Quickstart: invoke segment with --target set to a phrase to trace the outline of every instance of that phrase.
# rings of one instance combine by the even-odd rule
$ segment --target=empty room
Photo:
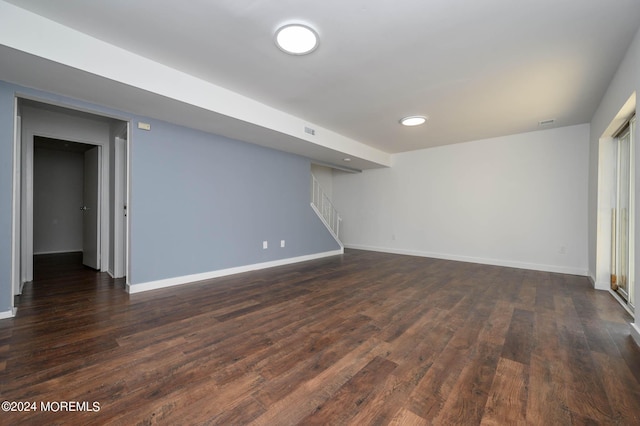
[[[640,300],[636,279],[640,257],[640,155],[636,116],[640,76],[640,3],[636,0],[548,0],[254,1],[179,2],[166,0],[98,1],[0,0],[0,424],[335,425],[640,425],[640,326],[634,314]]]

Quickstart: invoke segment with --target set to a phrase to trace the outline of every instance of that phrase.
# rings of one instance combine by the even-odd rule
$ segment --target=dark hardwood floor
[[[607,292],[593,291],[587,278],[440,260],[349,250],[346,255],[128,296],[121,281],[79,266],[78,255],[46,256],[37,259],[35,280],[24,288],[16,318],[0,321],[0,400],[34,404],[29,412],[0,412],[0,424],[116,424],[325,425],[354,424],[537,425],[640,424],[640,351],[629,335],[630,317]],[[100,411],[72,411],[68,409],[96,408]]]

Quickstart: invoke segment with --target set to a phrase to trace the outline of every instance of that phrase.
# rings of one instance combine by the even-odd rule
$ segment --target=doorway
[[[99,183],[100,147],[92,145],[36,136],[34,140],[33,191],[33,237],[34,255],[82,252],[82,264],[96,270],[100,270],[99,241]]]
[[[622,130],[615,135],[613,140],[615,152],[614,178],[615,186],[614,196],[615,200],[612,212],[612,236],[611,287],[623,300],[629,308],[633,311],[634,281],[634,247],[633,240],[635,224],[633,218],[635,217],[634,210],[634,154],[633,137],[635,125],[635,116],[625,124]]]
[[[117,141],[119,151],[128,149],[128,122],[118,118],[110,117],[31,99],[16,97],[16,136],[14,156],[14,243],[12,273],[14,296],[21,294],[24,283],[33,280],[33,256],[40,251],[57,252],[82,251],[84,264],[101,272],[107,272],[114,278],[126,277],[128,268],[125,248],[115,247],[114,241],[127,241],[127,228],[123,206],[127,205],[128,187],[121,182],[127,182],[127,165],[119,162],[128,160],[126,155],[115,155]],[[41,225],[41,212],[35,212],[38,203],[34,197],[35,149],[42,149],[44,143],[47,148],[57,147],[59,151],[80,151],[82,159],[82,202],[69,201],[65,207],[67,216],[49,217],[49,221],[57,227],[76,216],[75,224],[82,223],[85,229],[74,231],[76,236],[81,235],[81,241],[55,235],[47,235],[54,240],[46,242],[45,248],[34,245],[34,227]],[[120,266],[117,275],[113,264],[119,262]],[[59,204],[64,202],[64,198],[53,200]],[[116,180],[121,189],[115,191]],[[113,232],[123,233],[116,237]]]

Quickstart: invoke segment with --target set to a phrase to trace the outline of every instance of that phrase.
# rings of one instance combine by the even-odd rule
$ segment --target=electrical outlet
[[[263,241],[263,249],[268,249],[268,241]]]
[[[285,240],[281,240],[280,245],[281,248],[284,248],[285,246]]]

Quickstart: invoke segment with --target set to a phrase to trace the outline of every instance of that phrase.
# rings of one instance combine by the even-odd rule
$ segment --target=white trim
[[[606,291],[610,289],[610,282],[608,281],[603,281],[599,282],[596,282],[593,289],[598,290]]]
[[[11,310],[5,311],[0,312],[0,320],[5,319],[14,318],[17,312],[17,308],[12,308]]]
[[[108,216],[107,204],[103,201],[109,199],[109,153],[104,142],[78,139],[54,132],[35,131],[27,132],[25,155],[27,176],[24,195],[26,200],[26,214],[22,219],[26,228],[25,252],[23,252],[23,260],[26,267],[24,282],[33,281],[33,266],[32,257],[35,253],[33,247],[33,195],[34,187],[33,183],[34,163],[34,137],[38,136],[48,138],[61,139],[73,142],[91,145],[98,148],[98,184],[97,205],[98,223],[97,236],[98,258],[97,269],[104,273],[109,262],[109,253],[108,238],[103,238],[103,235],[109,235],[109,221],[103,219]],[[62,252],[70,252],[68,249]]]
[[[631,323],[630,326],[630,333],[633,338],[633,339],[638,346],[640,346],[640,329],[637,323]]]
[[[473,257],[455,255],[427,252],[412,250],[400,249],[352,244],[345,244],[345,248],[364,250],[388,253],[432,258],[489,265],[522,269],[566,274],[584,276],[588,275],[586,269],[582,269],[552,265],[532,264],[532,263],[508,261],[497,259],[489,259]]]
[[[130,269],[130,222],[131,208],[130,210],[131,200],[131,168],[130,164],[132,140],[133,136],[130,130],[130,121],[126,121],[126,132],[125,157],[125,162],[124,166],[125,174],[125,193],[126,213],[124,227],[125,225],[125,243],[124,245],[125,253],[124,257],[125,261],[124,269],[125,277],[125,282],[127,286],[129,285]]]
[[[591,284],[595,290],[601,290],[606,291],[610,289],[610,282],[608,281],[602,281],[598,282],[595,275],[591,272],[589,272],[587,276]]]
[[[110,232],[108,216],[109,196],[109,141],[100,141],[77,137],[71,134],[67,134],[66,130],[55,129],[48,125],[43,125],[36,119],[24,117],[24,110],[22,121],[27,131],[22,133],[21,147],[22,151],[22,168],[21,172],[22,178],[21,196],[24,201],[20,219],[21,225],[21,261],[22,265],[21,282],[33,281],[33,194],[34,136],[66,140],[71,142],[82,143],[98,147],[98,183],[99,187],[98,194],[98,270],[106,272],[109,261],[109,238],[105,238]],[[75,109],[60,103],[53,103],[46,100],[39,103],[56,105],[68,109]],[[26,98],[21,94],[16,93],[18,99]],[[100,116],[99,112],[92,114]],[[34,110],[40,110],[36,106]]]
[[[204,280],[216,278],[247,272],[297,263],[333,256],[344,254],[344,249],[337,250],[290,258],[272,261],[249,265],[183,276],[142,283],[132,285],[127,283],[127,291],[131,294],[191,283]]]
[[[21,230],[20,226],[21,204],[21,171],[22,127],[21,115],[19,115],[18,98],[14,96],[14,123],[13,168],[12,197],[12,211],[11,276],[11,288],[12,306],[15,306],[15,296],[21,294],[22,285],[21,276]]]

